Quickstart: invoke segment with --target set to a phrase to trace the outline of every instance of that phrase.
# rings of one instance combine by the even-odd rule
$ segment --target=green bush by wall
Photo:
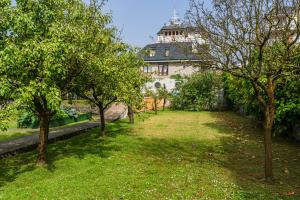
[[[77,111],[71,110],[66,110],[64,109],[58,113],[51,119],[50,123],[50,127],[56,127],[66,125],[72,123],[88,120],[90,120],[92,117],[92,113],[78,114]],[[37,116],[32,113],[28,112],[25,112],[19,117],[18,122],[18,127],[21,128],[32,128],[32,129],[40,127],[39,126],[39,120]]]

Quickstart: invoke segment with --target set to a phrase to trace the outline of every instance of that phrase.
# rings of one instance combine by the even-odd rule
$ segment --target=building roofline
[[[149,61],[143,60],[147,63],[168,63],[173,62],[171,63],[178,62],[205,62],[210,60],[202,60],[198,59],[200,60],[159,60]]]

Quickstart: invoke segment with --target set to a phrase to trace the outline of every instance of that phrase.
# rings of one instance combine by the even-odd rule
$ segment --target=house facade
[[[146,87],[154,90],[158,86],[164,87],[170,92],[175,88],[176,82],[173,75],[189,76],[202,69],[196,65],[202,62],[197,56],[198,50],[197,46],[205,43],[200,34],[195,30],[191,27],[187,26],[181,22],[177,16],[175,9],[174,13],[169,23],[164,25],[157,34],[157,38],[155,43],[150,44],[146,45],[143,49],[143,59],[148,65],[141,70],[145,73],[150,74],[155,80],[154,82],[148,83]]]

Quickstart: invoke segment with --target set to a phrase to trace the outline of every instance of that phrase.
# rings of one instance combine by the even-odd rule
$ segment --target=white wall
[[[158,64],[149,64],[149,65],[152,69],[153,77],[159,79],[170,78],[170,76],[174,75],[179,74],[183,76],[189,76],[198,71],[200,69],[196,68],[192,67],[194,66],[183,64],[185,63],[165,63],[169,66],[168,67],[169,72],[167,76],[164,76],[158,75]]]
[[[172,92],[175,88],[176,84],[176,80],[169,78],[173,75],[179,74],[183,76],[190,76],[200,70],[197,68],[192,67],[194,66],[188,65],[189,66],[182,64],[184,63],[168,63],[169,69],[169,74],[166,76],[157,75],[158,69],[158,64],[150,64],[148,65],[152,67],[152,76],[154,79],[154,81],[146,84],[146,88],[152,90],[152,91],[156,91],[155,84],[156,82],[160,82],[162,87],[165,85],[167,90],[170,92]]]
[[[164,86],[168,92],[172,92],[175,89],[176,85],[176,81],[174,79],[166,78],[164,79],[156,79],[152,82],[148,82],[146,85],[146,88],[150,90],[155,91],[157,90],[155,86],[155,83],[159,82],[163,88]]]

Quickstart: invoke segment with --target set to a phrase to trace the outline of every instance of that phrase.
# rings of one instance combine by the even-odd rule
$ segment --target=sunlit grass
[[[274,184],[265,184],[263,180],[263,148],[260,129],[246,119],[239,117],[232,113],[186,112],[159,112],[159,115],[149,114],[143,116],[143,120],[137,120],[137,124],[133,126],[125,121],[108,124],[108,137],[104,138],[99,137],[99,130],[97,129],[70,139],[49,145],[48,156],[49,165],[45,168],[35,167],[36,152],[30,152],[0,160],[0,199],[141,199],[246,199],[299,199],[300,172],[298,164],[300,160],[299,146],[285,142],[278,142],[274,143],[275,157],[274,161],[276,180]],[[283,170],[288,168],[288,173]]]

